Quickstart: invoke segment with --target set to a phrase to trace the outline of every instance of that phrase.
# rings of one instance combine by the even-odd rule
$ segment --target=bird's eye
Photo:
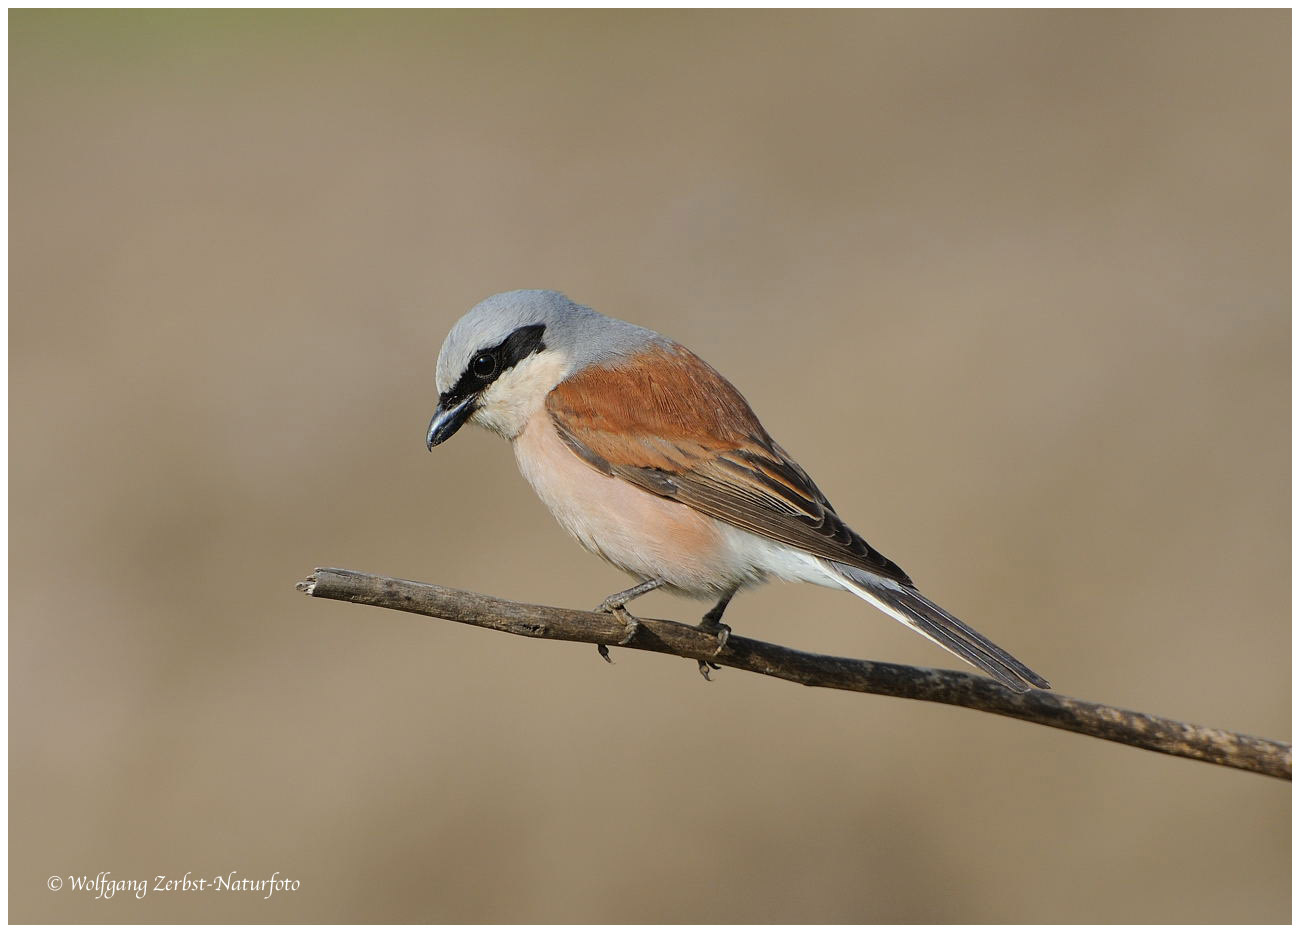
[[[486,379],[495,374],[497,366],[496,358],[493,355],[484,353],[479,355],[473,359],[470,365],[470,370],[475,377],[482,379]]]

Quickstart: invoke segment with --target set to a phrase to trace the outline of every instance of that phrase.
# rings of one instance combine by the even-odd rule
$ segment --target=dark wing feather
[[[596,469],[742,529],[910,586],[908,575],[846,526],[808,475],[769,436],[739,392],[710,366],[681,346],[665,342],[617,364],[589,367],[550,392],[545,405],[561,438],[572,451]]]

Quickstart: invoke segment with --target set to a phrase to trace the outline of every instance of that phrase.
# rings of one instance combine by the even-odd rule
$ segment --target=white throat
[[[570,362],[567,356],[555,350],[547,349],[529,357],[505,372],[483,391],[471,421],[512,441],[522,432],[529,418],[544,405],[546,395],[568,375]]]

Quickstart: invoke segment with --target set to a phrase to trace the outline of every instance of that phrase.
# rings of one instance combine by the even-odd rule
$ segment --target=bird
[[[553,290],[527,289],[498,293],[476,304],[454,324],[439,351],[436,366],[437,403],[424,439],[430,452],[468,422],[510,440],[520,472],[554,517],[585,548],[633,577],[636,585],[603,599],[596,611],[616,614],[631,639],[637,620],[625,607],[634,598],[656,589],[713,603],[698,626],[715,636],[720,653],[732,629],[720,620],[736,592],[772,579],[809,583],[850,592],[1018,693],[1050,687],[1046,680],[925,596],[903,570],[850,528],[803,468],[767,432],[741,393],[714,368],[682,345],[650,329],[603,315]],[[711,665],[698,662],[706,680]]]

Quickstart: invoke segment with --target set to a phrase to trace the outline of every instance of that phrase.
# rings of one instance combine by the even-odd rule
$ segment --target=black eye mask
[[[495,346],[482,349],[474,355],[456,383],[440,397],[440,406],[450,406],[483,390],[502,374],[527,357],[546,348],[542,338],[546,328],[544,323],[519,327],[503,341]]]

